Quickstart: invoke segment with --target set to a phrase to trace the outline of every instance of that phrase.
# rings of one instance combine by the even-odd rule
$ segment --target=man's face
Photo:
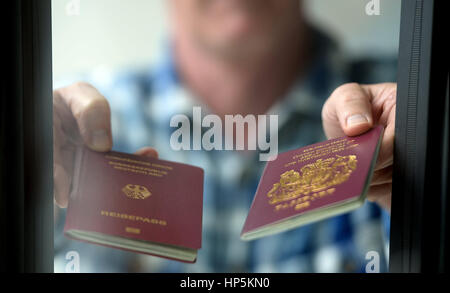
[[[171,0],[170,5],[170,10],[176,33],[182,31],[195,39],[196,43],[209,50],[225,54],[239,54],[253,52],[272,46],[284,32],[289,31],[298,21],[300,17],[300,0]]]

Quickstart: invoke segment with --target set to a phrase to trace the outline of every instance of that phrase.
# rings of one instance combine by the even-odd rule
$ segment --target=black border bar
[[[1,100],[0,137],[0,151],[1,157],[0,184],[0,272],[8,271],[21,272],[53,272],[53,161],[52,146],[53,142],[52,89],[51,0],[15,0],[2,2],[2,47],[7,51],[2,57],[2,75],[0,93]]]

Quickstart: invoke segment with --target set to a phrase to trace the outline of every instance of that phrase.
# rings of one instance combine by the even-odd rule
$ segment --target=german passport
[[[83,147],[77,149],[75,161],[75,170],[64,230],[65,235],[71,238],[96,244],[187,262],[196,262],[197,252],[201,247],[202,224],[203,188],[204,173],[202,169],[189,165],[117,152],[99,153]]]
[[[311,145],[298,149],[279,154],[276,160],[268,162],[261,178],[252,204],[241,234],[241,239],[250,240],[266,236],[284,231],[350,211],[359,207],[364,203],[378,155],[384,128],[380,126],[376,126],[371,130],[357,137],[342,137]]]

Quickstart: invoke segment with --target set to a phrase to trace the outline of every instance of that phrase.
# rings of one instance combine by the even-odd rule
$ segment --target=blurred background
[[[59,81],[84,73],[98,73],[125,70],[140,68],[149,68],[158,61],[164,51],[169,29],[166,9],[169,1],[157,0],[52,0],[53,78],[57,87]],[[378,0],[380,4],[380,15],[366,15],[366,6],[371,0],[304,0],[308,19],[313,25],[323,30],[339,42],[345,54],[353,58],[369,56],[374,57],[393,57],[397,55],[400,23],[400,0]],[[110,250],[92,248],[83,251],[83,255],[88,255],[87,259],[102,259],[96,252],[110,253]],[[55,272],[63,272],[67,262],[61,254],[55,261]],[[366,232],[366,242],[370,242],[373,238],[368,237]],[[95,268],[90,268],[86,271],[95,271]],[[60,226],[57,231],[63,231]]]
[[[148,66],[157,61],[160,56],[162,42],[165,38],[168,29],[165,10],[166,1],[147,0],[52,0],[53,31],[53,75],[55,80],[74,73],[88,72],[95,68],[121,69],[125,67]],[[354,56],[377,55],[397,55],[400,21],[400,6],[401,0],[380,0],[380,15],[368,16],[365,11],[365,7],[370,0],[342,0],[338,1],[322,0],[304,0],[310,21],[322,29],[327,31],[337,39],[347,54]]]

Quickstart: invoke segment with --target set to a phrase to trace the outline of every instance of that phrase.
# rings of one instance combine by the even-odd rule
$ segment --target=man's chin
[[[263,31],[256,29],[240,27],[238,28],[233,27],[232,29],[222,30],[220,34],[215,33],[209,40],[210,48],[232,55],[238,55],[251,53],[255,54],[267,47],[271,47],[270,45],[274,38],[267,34],[267,31]]]
[[[262,52],[266,48],[270,47],[264,39],[259,39],[254,36],[250,35],[244,35],[240,36],[234,36],[226,38],[224,37],[218,40],[209,43],[209,49],[214,52],[225,57],[238,58],[248,58],[259,55],[258,53]]]

